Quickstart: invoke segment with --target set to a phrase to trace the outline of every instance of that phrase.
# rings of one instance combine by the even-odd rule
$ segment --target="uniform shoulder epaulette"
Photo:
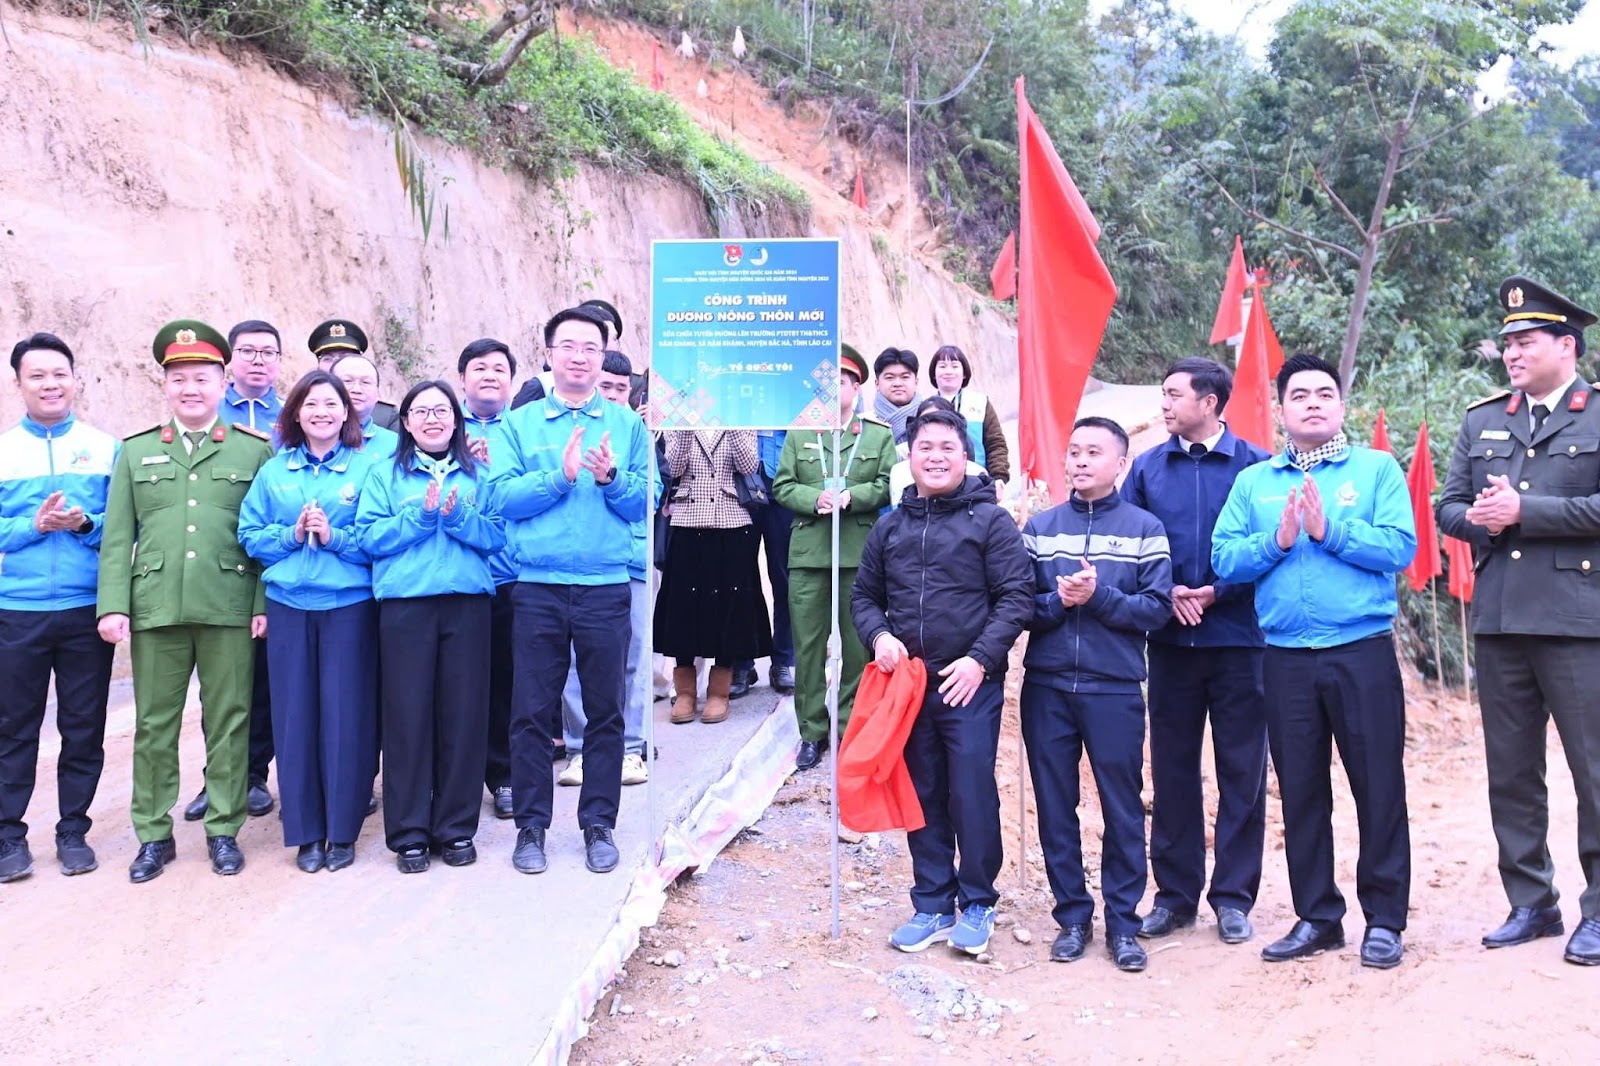
[[[1510,390],[1503,390],[1489,396],[1473,402],[1468,405],[1467,409],[1469,410],[1504,399],[1512,394]]]
[[[271,438],[269,434],[260,430],[255,429],[245,424],[236,422],[231,424],[233,429],[237,430],[259,439],[270,443]]]
[[[165,423],[160,423],[153,426],[143,429],[135,431],[122,438],[125,441],[130,441],[147,434],[158,432],[164,428]]]
[[[888,423],[871,414],[865,413],[861,413],[859,416],[864,423],[870,423],[881,426],[885,428],[891,428]]]

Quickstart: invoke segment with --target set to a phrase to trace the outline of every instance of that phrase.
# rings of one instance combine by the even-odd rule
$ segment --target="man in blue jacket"
[[[1414,522],[1406,481],[1392,455],[1349,445],[1342,432],[1344,411],[1337,369],[1315,355],[1297,354],[1285,362],[1276,381],[1283,425],[1290,441],[1284,452],[1238,476],[1213,533],[1213,566],[1222,581],[1256,583],[1256,609],[1267,644],[1263,667],[1270,752],[1280,785],[1291,893],[1298,920],[1286,936],[1263,949],[1263,959],[1283,962],[1343,946],[1345,902],[1335,882],[1329,745],[1337,743],[1357,809],[1360,834],[1356,890],[1366,922],[1360,960],[1369,967],[1390,968],[1401,962],[1410,890],[1409,835],[1404,776],[1404,694],[1391,634],[1396,607],[1395,575],[1409,564],[1417,550]]]
[[[545,838],[553,807],[552,726],[560,721],[561,694],[574,651],[586,716],[583,779],[577,813],[591,872],[612,871],[620,860],[614,840],[623,760],[625,662],[631,631],[630,567],[635,559],[633,524],[647,516],[649,437],[639,416],[624,405],[608,402],[595,387],[603,365],[606,322],[596,311],[579,307],[558,312],[545,326],[545,340],[552,376],[551,393],[514,411],[510,424],[516,447],[509,469],[496,475],[497,497],[520,568],[513,592],[516,684],[514,688],[511,731],[512,778],[517,839],[512,864],[530,875],[546,869]]]
[[[1206,882],[1206,831],[1201,762],[1208,715],[1212,732],[1218,794],[1214,862],[1207,901],[1217,915],[1217,932],[1225,943],[1242,943],[1254,935],[1249,918],[1261,880],[1266,808],[1267,743],[1262,674],[1263,638],[1255,616],[1253,585],[1219,580],[1211,564],[1212,530],[1234,481],[1245,468],[1270,458],[1267,452],[1233,435],[1220,419],[1231,393],[1232,375],[1220,364],[1205,358],[1186,358],[1173,365],[1163,381],[1162,411],[1170,440],[1136,458],[1122,488],[1122,498],[1156,515],[1167,532],[1174,580],[1171,616],[1149,635],[1149,743],[1154,794],[1150,834],[1150,861],[1157,889],[1152,909],[1142,921],[1139,936],[1156,939],[1193,924]]]
[[[71,409],[77,392],[74,356],[67,344],[50,333],[36,333],[14,345],[10,359],[26,413],[20,424],[0,434],[0,558],[0,749],[0,883],[24,877],[33,869],[24,819],[36,782],[40,737],[52,672],[56,691],[56,724],[62,740],[56,769],[59,807],[55,846],[63,874],[93,872],[98,862],[85,837],[92,824],[88,814],[103,769],[106,708],[114,648],[98,637],[96,606],[99,544],[110,480],[120,446],[114,437],[76,420]]]
[[[1148,956],[1135,937],[1140,927],[1137,908],[1146,884],[1143,781],[1145,633],[1166,623],[1171,611],[1172,574],[1166,533],[1155,516],[1121,500],[1115,482],[1127,467],[1129,440],[1121,426],[1106,417],[1086,417],[1074,424],[1066,460],[1071,499],[1030,519],[1022,533],[1034,572],[1034,604],[1021,698],[1021,724],[1037,798],[1040,840],[1055,901],[1053,914],[1061,929],[1049,958],[1067,963],[1081,958],[1092,935],[1093,901],[1086,884],[1078,816],[1080,755],[1087,748],[1105,821],[1101,875],[1108,952],[1119,969],[1132,973],[1145,969]]]

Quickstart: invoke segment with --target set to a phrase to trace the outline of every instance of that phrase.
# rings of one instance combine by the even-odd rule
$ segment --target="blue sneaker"
[[[949,939],[951,931],[956,925],[956,917],[952,914],[936,915],[919,912],[891,934],[890,942],[893,947],[909,953],[922,951],[934,943]]]
[[[962,911],[960,918],[948,938],[952,947],[972,955],[977,955],[985,951],[989,944],[995,921],[995,906],[970,905]]]

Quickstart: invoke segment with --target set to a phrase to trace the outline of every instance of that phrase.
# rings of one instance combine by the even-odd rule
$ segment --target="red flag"
[[[1465,603],[1470,603],[1475,585],[1475,574],[1472,547],[1466,542],[1445,534],[1443,538],[1444,551],[1449,564],[1448,587],[1450,594]]]
[[[1270,451],[1275,451],[1275,435],[1272,418],[1272,392],[1269,369],[1270,350],[1276,343],[1259,286],[1254,286],[1252,309],[1239,350],[1233,392],[1226,409],[1226,419],[1230,430],[1237,436]]]
[[[1371,447],[1375,450],[1385,451],[1393,456],[1394,452],[1389,437],[1386,425],[1386,417],[1384,408],[1380,407],[1372,437]]]
[[[1017,265],[1015,244],[1016,236],[1014,230],[1008,236],[991,270],[991,284],[994,299],[1002,301],[1015,297],[1017,293],[1017,282],[1016,277]]]
[[[657,40],[652,42],[653,46],[651,81],[651,90],[656,91],[662,91],[664,87],[664,73],[662,61],[661,43]]]
[[[1241,239],[1237,234],[1235,245],[1226,278],[1223,292],[1214,323],[1209,343],[1214,344],[1225,342],[1243,332],[1242,301],[1247,284],[1246,269]]]
[[[1432,579],[1443,574],[1440,553],[1439,533],[1435,522],[1432,495],[1436,487],[1436,481],[1426,421],[1422,422],[1418,432],[1416,446],[1407,475],[1415,522],[1418,548],[1413,561],[1405,572],[1413,591],[1422,591]]]
[[[853,190],[852,201],[857,207],[863,210],[867,209],[868,203],[864,183],[863,173],[858,169]]]
[[[1047,481],[1053,502],[1066,500],[1065,446],[1116,298],[1117,288],[1095,247],[1101,229],[1059,158],[1044,127],[1027,102],[1021,76],[1016,81],[1021,172],[1021,212],[1018,298],[1019,410],[1018,432],[1023,469],[1030,478]]]

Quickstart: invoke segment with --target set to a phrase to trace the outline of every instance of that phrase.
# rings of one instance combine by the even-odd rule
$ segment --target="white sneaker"
[[[640,754],[628,753],[623,757],[621,783],[625,785],[636,785],[646,783],[648,779],[648,767]]]
[[[582,753],[572,755],[558,778],[558,784],[565,786],[581,786],[583,782],[582,759]]]

